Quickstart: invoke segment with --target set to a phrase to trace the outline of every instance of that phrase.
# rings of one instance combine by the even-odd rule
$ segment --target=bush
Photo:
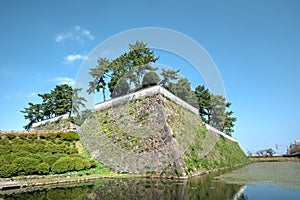
[[[74,170],[73,169],[73,160],[69,157],[63,157],[58,160],[52,165],[51,170],[54,173],[62,173],[70,171]]]
[[[0,145],[0,155],[5,155],[9,153],[11,149],[10,146],[6,145]]]
[[[44,156],[42,159],[42,161],[50,166],[52,166],[59,158],[59,156],[57,155],[50,155],[48,156]]]
[[[50,168],[48,164],[43,162],[43,163],[38,164],[37,169],[36,167],[38,174],[48,174],[49,172],[49,170]]]
[[[0,161],[1,165],[8,164],[10,164],[8,160],[7,160],[5,156],[0,156]]]
[[[3,136],[2,136],[0,141],[0,145],[6,145],[10,143],[9,139],[7,137]]]
[[[85,169],[85,163],[83,159],[79,157],[75,158],[73,158],[74,168],[74,170],[79,171]]]
[[[48,150],[47,145],[49,144],[44,145],[46,144],[40,143],[35,146],[35,151],[40,153],[43,152],[48,152],[49,149],[51,150],[52,148],[51,144],[49,148]]]
[[[38,138],[38,134],[28,134],[28,137],[26,137],[30,140],[37,140]]]
[[[59,137],[64,140],[67,141],[75,141],[79,140],[79,137],[77,133],[72,131],[68,131],[70,132],[62,132],[58,133]]]
[[[28,151],[32,153],[36,153],[41,152],[39,148],[39,144],[35,143],[31,143],[33,144],[28,144],[27,149]]]
[[[11,177],[17,175],[17,173],[18,169],[16,165],[8,164],[1,164],[0,167],[0,177],[6,178]]]
[[[97,161],[95,160],[91,160],[89,161],[91,166],[90,168],[93,168],[97,166]]]
[[[20,151],[14,154],[18,157],[29,157],[30,155],[30,153],[26,151],[22,151],[24,150]]]
[[[84,168],[86,169],[90,169],[92,166],[91,162],[87,160],[85,160],[84,163]]]
[[[19,157],[15,160],[14,160],[12,164],[16,166],[18,170],[18,175],[27,175],[34,174],[36,171],[36,167],[39,163],[40,162],[36,159],[28,157]]]
[[[31,155],[27,156],[35,159],[39,161],[40,162],[42,162],[42,156],[38,154],[29,154]]]
[[[15,137],[16,139],[16,135],[14,134],[6,134],[7,138],[10,140],[14,139]]]
[[[27,139],[27,135],[29,134],[20,134],[18,137],[22,140],[26,140]]]
[[[44,134],[40,134],[40,139],[50,140],[55,141],[56,137],[57,139],[58,134],[56,133],[46,133]]]
[[[18,157],[15,153],[10,153],[6,155],[1,156],[4,158],[2,159],[4,159],[10,164]]]
[[[61,145],[53,145],[53,147],[52,152],[55,153],[65,153],[64,144],[59,144]]]

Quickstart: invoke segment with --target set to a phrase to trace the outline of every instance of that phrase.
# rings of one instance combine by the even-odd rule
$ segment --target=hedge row
[[[79,139],[79,137],[77,133],[73,131],[69,131],[69,132],[48,133],[38,134],[40,133],[35,134],[29,133],[31,134],[15,134],[11,133],[3,135],[0,138],[1,139],[8,138],[6,139],[12,140],[16,138],[22,139],[23,140],[25,139],[34,140],[39,138],[44,139],[50,140],[61,139],[65,141],[78,141]]]
[[[56,153],[74,154],[78,153],[78,152],[77,148],[73,145],[67,144],[66,143],[58,144],[49,143],[45,144],[38,144],[32,143],[34,144],[16,144],[4,145],[0,145],[0,155],[4,155],[10,153],[16,153],[21,151],[25,151],[33,154],[40,153],[45,153],[58,154]]]
[[[89,169],[96,166],[96,162],[93,160],[81,157],[78,153],[78,151],[74,142],[79,139],[77,133],[73,132],[62,132],[60,133],[38,134],[23,134],[19,135],[13,134],[8,134],[0,136],[0,177],[8,177],[21,175],[46,174],[64,173],[71,171],[77,171]]]
[[[4,160],[0,157],[1,164],[0,167],[0,177],[9,177],[23,175],[31,175],[35,174],[44,175],[50,174],[63,173],[67,172],[74,171],[86,170],[96,166],[96,162],[93,160],[87,160],[83,158],[78,156],[74,157],[68,155],[66,156],[60,157],[57,161],[55,156],[48,156],[42,159],[35,158],[32,155],[27,157],[18,157],[10,163]]]

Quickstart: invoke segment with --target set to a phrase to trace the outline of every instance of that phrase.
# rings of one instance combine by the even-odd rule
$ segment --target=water
[[[300,167],[300,163],[254,163],[237,170],[233,171],[229,173],[208,175],[203,177],[197,177],[184,181],[149,179],[106,179],[92,183],[88,183],[81,185],[71,186],[53,189],[50,188],[37,191],[25,192],[16,191],[18,193],[4,195],[0,193],[0,199],[24,199],[28,200],[32,199],[36,200],[45,199],[57,199],[61,200],[68,199],[88,200],[101,199],[174,199],[214,199],[276,199],[300,199],[300,185],[299,181]]]

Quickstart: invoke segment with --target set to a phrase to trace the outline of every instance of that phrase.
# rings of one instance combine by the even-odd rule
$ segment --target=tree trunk
[[[105,103],[106,100],[105,89],[104,88],[102,89],[103,95],[103,100]]]

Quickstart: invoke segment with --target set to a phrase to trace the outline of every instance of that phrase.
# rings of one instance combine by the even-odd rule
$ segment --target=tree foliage
[[[180,78],[177,83],[173,83],[169,84],[170,86],[169,90],[178,97],[185,101],[188,101],[188,98],[190,94],[191,90],[191,84],[188,80],[187,78]]]
[[[230,108],[231,104],[230,102],[226,102],[226,100],[223,96],[219,95],[215,95],[209,92],[209,90],[207,89],[202,85],[196,87],[195,92],[196,95],[198,99],[198,102],[199,114],[204,122],[212,126],[229,135],[233,132],[234,123],[237,119],[231,115],[233,115],[233,111],[227,110]]]
[[[75,88],[75,89],[66,84],[56,85],[54,89],[50,93],[40,94],[37,95],[42,98],[42,103],[35,104],[31,102],[28,103],[28,107],[21,111],[24,115],[24,119],[30,120],[28,124],[23,127],[27,130],[31,129],[32,124],[40,121],[48,119],[68,113],[70,117],[71,114],[78,115],[79,113],[80,107],[84,107],[84,101],[86,101],[84,98],[79,96],[80,89]]]
[[[120,96],[126,94],[130,91],[131,87],[134,86],[133,90],[136,90],[142,87],[142,82],[144,75],[148,72],[155,71],[158,69],[151,66],[151,62],[152,63],[156,62],[158,58],[154,56],[154,53],[142,42],[137,41],[135,44],[129,44],[129,51],[114,59],[110,61],[106,58],[98,58],[98,64],[95,68],[91,68],[89,73],[93,77],[93,81],[90,82],[87,92],[90,93],[98,92],[102,89],[103,100],[106,101],[105,91],[107,85],[111,96],[111,97],[115,97]]]
[[[160,79],[156,72],[150,71],[152,72],[149,72],[145,73],[145,74],[143,78],[142,85],[143,87],[147,87],[151,86],[156,85],[160,82]]]
[[[94,68],[90,69],[90,70],[89,74],[93,77],[93,81],[89,82],[89,89],[86,91],[90,94],[95,92],[95,91],[99,92],[101,89],[102,91],[104,101],[106,100],[105,89],[107,84],[105,79],[108,77],[110,62],[107,58],[99,58],[98,61],[98,65]]]
[[[170,85],[171,81],[175,81],[175,80],[179,79],[179,74],[178,76],[179,70],[167,69],[162,69],[161,76],[163,77],[160,83],[161,86],[167,89],[171,88],[170,87]]]

